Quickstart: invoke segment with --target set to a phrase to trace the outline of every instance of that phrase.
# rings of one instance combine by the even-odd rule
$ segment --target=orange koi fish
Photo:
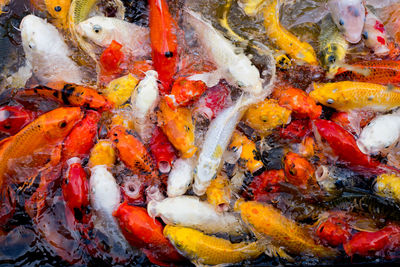
[[[194,132],[195,127],[192,119],[192,115],[189,109],[182,107],[180,107],[175,111],[168,106],[165,101],[161,101],[159,106],[160,110],[158,117],[160,121],[160,126],[168,138],[175,148],[181,152],[183,158],[189,158],[197,151],[197,147],[194,144],[195,139]]]
[[[30,168],[36,172],[40,168],[51,162],[51,158],[49,151],[53,151],[56,146],[65,139],[76,123],[82,119],[83,113],[79,107],[65,107],[53,110],[42,115],[22,129],[18,134],[3,140],[0,144],[0,189],[2,188],[6,178],[16,176],[18,167],[25,167],[23,174],[18,174],[18,178],[21,182],[28,177],[27,169]]]
[[[285,170],[286,180],[290,183],[304,189],[308,187],[309,184],[316,184],[315,173],[314,167],[306,159],[295,153],[289,152],[285,157],[284,162],[285,166]]]
[[[352,71],[345,68],[340,68],[337,73],[336,77],[340,80],[349,80],[363,82],[369,82],[383,84],[400,84],[400,62],[391,60],[372,60],[368,61],[361,61],[351,65]],[[365,70],[368,74],[364,75],[359,71],[355,71],[358,69],[363,71]]]
[[[26,89],[19,92],[16,96],[40,96],[51,99],[65,105],[72,106],[77,106],[94,109],[100,112],[106,111],[111,109],[114,105],[107,98],[101,95],[94,89],[88,87],[72,84],[67,84],[63,82],[58,82],[54,83],[49,83],[48,86],[39,86],[35,88],[31,89]]]
[[[157,181],[157,173],[155,172],[156,168],[152,158],[143,143],[139,139],[136,134],[120,125],[118,125],[113,127],[109,133],[109,137],[114,144],[119,153],[119,157],[124,164],[137,175],[143,175],[146,177],[149,184],[153,183]]]
[[[170,13],[167,4],[165,0],[149,0],[149,5],[150,11],[149,16],[150,36],[152,51],[152,56],[154,68],[158,72],[159,78],[162,84],[160,91],[163,94],[167,94],[170,92],[170,88],[173,82],[173,77],[177,70],[178,59],[177,48],[177,25]]]

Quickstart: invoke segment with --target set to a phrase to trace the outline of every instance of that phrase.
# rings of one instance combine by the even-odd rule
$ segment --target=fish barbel
[[[349,111],[355,109],[362,109],[376,111],[388,111],[400,106],[400,88],[389,85],[388,86],[370,83],[343,81],[344,82],[328,83],[313,83],[314,90],[309,95],[318,102],[326,106],[334,108],[340,111]]]

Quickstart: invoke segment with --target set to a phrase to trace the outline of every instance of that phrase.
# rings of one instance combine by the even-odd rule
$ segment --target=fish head
[[[69,11],[71,0],[45,0],[46,9],[49,14],[54,18],[56,19],[56,24],[57,24],[62,27],[65,28],[67,24],[67,18]]]
[[[108,18],[99,16],[94,16],[84,21],[79,23],[76,27],[76,31],[81,37],[91,41],[98,45],[103,47],[108,46],[113,39],[112,37],[112,33],[115,28],[112,23]]]
[[[336,43],[330,43],[322,50],[321,55],[321,62],[324,67],[328,70],[328,74],[332,75],[336,74],[340,66],[340,65],[344,59],[346,54],[346,48]]]
[[[344,35],[346,40],[351,43],[358,43],[361,39],[361,34],[364,26],[366,10],[364,4],[362,0],[331,0],[327,3],[331,12],[334,22]]]
[[[322,84],[318,83],[313,83],[313,86],[314,90],[308,95],[316,101],[320,103],[329,107],[330,106],[337,106],[337,103],[340,103],[341,95],[339,92],[339,88],[333,83]]]
[[[59,138],[67,136],[74,126],[78,122],[83,118],[83,111],[78,107],[62,107],[64,108],[59,108],[51,111],[43,115],[43,129],[45,137],[49,140],[59,139]]]
[[[48,23],[43,19],[33,15],[26,15],[22,20],[20,24],[21,36],[23,48],[25,52],[26,56],[34,54],[40,54],[54,50],[53,46],[57,45],[57,49],[62,48],[58,46],[60,40],[56,40],[60,35],[56,28],[52,25]]]

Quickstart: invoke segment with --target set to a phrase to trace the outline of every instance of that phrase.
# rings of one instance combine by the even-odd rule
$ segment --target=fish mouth
[[[361,34],[359,35],[345,35],[346,40],[350,43],[355,44],[359,42],[360,42],[361,38]]]

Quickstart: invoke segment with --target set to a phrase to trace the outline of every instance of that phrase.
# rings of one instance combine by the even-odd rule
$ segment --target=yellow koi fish
[[[119,107],[128,101],[137,85],[139,81],[139,80],[130,74],[127,75],[113,80],[112,80],[107,86],[103,93],[110,100],[114,103],[116,107]]]
[[[310,234],[305,229],[298,225],[294,221],[290,220],[281,214],[281,212],[270,205],[252,201],[246,202],[242,200],[238,200],[235,205],[235,211],[240,212],[242,220],[252,228],[256,234],[262,234],[270,238],[273,245],[281,247],[287,252],[297,255],[306,253],[318,257],[334,257],[336,254],[336,250],[316,244]]]
[[[349,111],[355,109],[362,109],[382,112],[390,110],[400,106],[400,88],[389,85],[382,85],[370,83],[343,81],[344,82],[328,83],[313,83],[314,90],[309,94],[313,99],[326,106],[334,108],[340,111]]]
[[[237,263],[247,259],[252,259],[257,257],[264,252],[265,248],[257,242],[249,243],[245,242],[237,243],[232,243],[229,241],[224,239],[206,235],[199,231],[190,228],[167,225],[164,229],[163,233],[179,251],[193,261],[199,264],[212,265],[232,263]]]
[[[217,175],[217,177],[213,180],[211,182],[206,191],[207,199],[208,203],[209,203],[215,207],[217,211],[227,211],[229,208],[231,197],[231,193],[229,179],[226,177],[221,175]]]
[[[400,177],[393,174],[382,174],[377,177],[375,187],[376,192],[380,195],[384,197],[393,198],[396,202],[400,202]]]
[[[89,163],[89,167],[92,168],[95,166],[101,165],[105,165],[109,168],[110,168],[115,164],[116,158],[116,153],[112,143],[110,140],[99,140],[92,149],[90,154]]]
[[[264,14],[264,24],[268,38],[275,45],[286,52],[290,56],[295,59],[300,60],[312,65],[318,65],[316,54],[312,46],[306,42],[301,42],[297,37],[281,26],[279,19],[279,6],[277,0],[267,0],[268,3],[265,5],[263,10]]]
[[[250,171],[253,174],[258,171],[263,167],[263,164],[257,155],[258,155],[257,149],[255,143],[247,138],[245,135],[238,131],[235,131],[232,137],[232,140],[229,149],[233,150],[237,150],[241,149],[240,160],[241,160],[245,163],[246,169]]]
[[[63,28],[63,29],[67,27],[67,18],[71,2],[71,0],[44,0],[47,12],[54,18],[54,23],[56,27]]]
[[[250,106],[246,112],[242,119],[247,125],[254,129],[259,133],[264,136],[270,134],[272,130],[280,126],[282,126],[290,122],[291,110],[285,108],[278,105],[278,101],[271,99],[267,99],[260,103]]]

